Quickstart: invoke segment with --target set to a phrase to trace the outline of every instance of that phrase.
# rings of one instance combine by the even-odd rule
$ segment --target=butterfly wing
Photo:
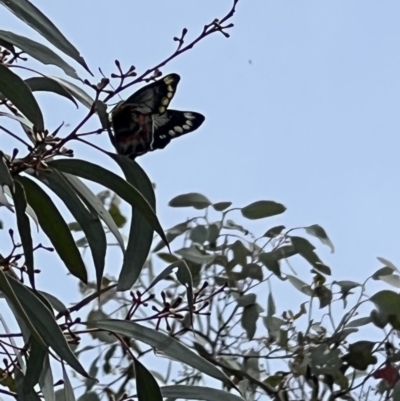
[[[151,148],[151,150],[162,149],[169,144],[171,140],[194,131],[200,127],[206,118],[201,114],[196,112],[188,111],[167,110],[163,115],[153,115],[153,138]]]
[[[136,92],[125,101],[119,103],[111,112],[109,116],[113,133],[112,141],[118,153],[128,156],[133,159],[150,151],[164,148],[172,139],[194,131],[201,126],[205,119],[203,115],[199,113],[187,111],[166,110],[176,91],[180,78],[178,74],[170,74],[161,79],[148,85]]]
[[[165,112],[177,90],[177,86],[180,80],[180,76],[177,74],[169,74],[163,78],[140,89],[128,98],[123,104],[135,107],[138,112],[145,114],[155,113],[162,114]]]
[[[133,159],[150,151],[164,148],[169,144],[171,140],[194,131],[200,127],[206,118],[200,113],[188,111],[167,110],[164,114],[145,115],[138,113],[134,110],[129,111],[129,108],[125,108],[114,121],[115,145],[118,153],[128,156]]]
[[[134,107],[126,106],[120,109],[112,118],[112,125],[114,137],[113,142],[118,154],[119,154],[136,157],[148,152],[152,143],[153,131],[153,118],[151,114],[143,114],[136,111]]]

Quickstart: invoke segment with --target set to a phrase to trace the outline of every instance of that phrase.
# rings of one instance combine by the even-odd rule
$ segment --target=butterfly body
[[[133,159],[150,151],[165,148],[172,139],[194,131],[204,122],[205,117],[199,113],[187,111],[180,111],[168,109],[169,104],[175,93],[180,77],[176,74],[170,74],[161,79],[142,88],[131,96],[125,101],[119,103],[112,111],[110,115],[110,121],[114,136],[112,140],[119,154],[126,155]]]

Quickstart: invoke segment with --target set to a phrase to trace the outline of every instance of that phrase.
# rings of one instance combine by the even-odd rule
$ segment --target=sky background
[[[324,227],[336,247],[334,254],[314,240],[323,262],[331,267],[336,279],[362,280],[382,266],[375,258],[381,255],[400,267],[399,236],[400,118],[400,2],[392,0],[382,2],[366,0],[340,1],[292,1],[240,0],[229,40],[218,34],[212,35],[162,69],[165,74],[175,72],[182,76],[172,108],[197,111],[206,115],[206,121],[198,131],[174,141],[165,149],[147,154],[137,160],[155,183],[159,218],[165,229],[194,214],[190,209],[169,209],[167,202],[180,193],[201,192],[214,202],[231,200],[237,208],[262,199],[282,202],[287,208],[287,213],[271,219],[248,223],[238,214],[231,217],[239,223],[245,224],[258,236],[277,223],[293,228],[318,223]],[[173,52],[176,44],[172,39],[186,26],[189,40],[197,36],[205,24],[224,16],[231,6],[231,0],[116,1],[60,0],[53,2],[42,0],[34,2],[80,51],[96,76],[98,66],[107,75],[115,71],[114,60],[118,59],[125,68],[133,64],[141,72],[159,63]],[[68,100],[38,94],[49,129],[56,128],[62,120],[73,125],[86,113],[82,107],[78,112]],[[63,299],[72,299],[70,289],[76,287],[75,280],[68,284],[54,281],[63,267],[48,268],[49,261],[60,264],[46,254],[38,257],[48,274],[43,282]],[[1,7],[1,29],[14,31],[42,41],[39,36]],[[116,167],[109,159],[86,147],[76,146],[76,156],[87,157],[117,172]],[[92,138],[96,144],[108,150],[113,148],[105,136]],[[283,309],[293,307],[292,297],[276,297]],[[34,63],[42,71],[63,77],[62,71]],[[113,258],[108,265],[108,272],[117,274],[119,266]],[[307,266],[294,266],[301,277]],[[91,78],[77,65],[77,70],[82,77]],[[14,145],[2,135],[2,144]],[[134,91],[130,89],[122,96],[127,97]],[[1,210],[0,217],[5,220],[5,210]],[[259,302],[265,306],[266,299]]]

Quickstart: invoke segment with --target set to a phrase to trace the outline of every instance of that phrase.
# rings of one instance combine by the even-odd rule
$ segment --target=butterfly
[[[191,111],[182,111],[167,109],[175,93],[181,77],[177,74],[170,74],[159,80],[145,86],[137,91],[126,100],[117,104],[110,114],[110,123],[113,134],[111,138],[114,146],[119,154],[125,155],[133,159],[150,151],[165,148],[173,139],[194,131],[200,127],[206,118],[202,114]]]

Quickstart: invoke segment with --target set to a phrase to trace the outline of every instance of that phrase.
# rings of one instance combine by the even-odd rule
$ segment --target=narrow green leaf
[[[66,310],[67,308],[59,299],[52,295],[48,293],[43,291],[39,291],[40,294],[47,299],[47,300],[54,310],[58,311],[56,312],[61,312]]]
[[[346,328],[359,327],[366,325],[372,322],[371,317],[369,316],[367,317],[366,317],[355,319],[349,322],[346,326]]]
[[[39,385],[43,395],[45,401],[55,401],[54,383],[53,376],[51,368],[48,353],[45,357],[44,361],[43,368],[41,375],[39,379]]]
[[[103,227],[97,215],[90,213],[75,192],[73,188],[59,171],[50,169],[50,173],[39,173],[38,178],[50,188],[64,203],[81,227],[85,235],[92,254],[93,261],[95,266],[97,283],[98,289],[100,289],[104,271],[106,250],[107,246],[106,236],[104,232]]]
[[[4,40],[0,39],[0,46],[8,50],[13,54],[15,54],[15,50],[14,46],[10,43]]]
[[[39,231],[39,226],[38,219],[34,211],[28,203],[26,206],[26,207],[25,213],[29,216],[30,216],[33,221],[34,221],[36,225],[37,231]],[[11,190],[7,187],[3,187],[4,191],[7,195],[11,197],[13,196]]]
[[[159,386],[152,374],[148,371],[146,367],[142,364],[135,358],[134,361],[136,381],[137,395],[138,401],[162,401],[163,399]]]
[[[39,382],[39,378],[42,372],[46,355],[48,355],[47,349],[39,342],[32,337],[30,343],[30,348],[29,357],[27,363],[27,367],[25,375],[23,382],[23,391],[26,393],[33,389],[35,385]]]
[[[189,227],[188,226],[189,221],[185,221],[185,222],[178,224],[170,229],[169,228],[166,232],[166,237],[169,244],[175,239],[184,233],[188,231]],[[162,249],[166,246],[165,242],[161,239],[153,249],[152,252],[157,252]]]
[[[33,243],[31,233],[31,229],[29,219],[25,213],[27,205],[24,189],[20,183],[21,182],[15,181],[15,191],[13,194],[14,203],[17,219],[17,225],[24,253],[25,263],[27,269],[28,275],[32,288],[35,288],[34,257],[33,250]]]
[[[264,235],[262,236],[265,237],[270,238],[274,238],[281,234],[281,233],[286,227],[283,225],[278,225],[280,226],[275,226],[266,231]]]
[[[325,231],[324,228],[317,224],[315,224],[304,228],[305,229],[307,233],[316,237],[324,244],[328,246],[331,250],[331,253],[333,253],[335,248]]]
[[[54,76],[50,76],[49,79],[50,78],[61,84],[67,90],[83,105],[89,109],[91,109],[92,106],[94,102],[94,99],[82,89],[76,85],[62,78]]]
[[[5,195],[6,194],[10,197],[12,198],[12,192],[8,190],[7,192],[8,187],[6,186],[1,186],[0,184],[0,206],[3,206],[13,213],[14,213],[14,205],[10,203]]]
[[[48,77],[41,76],[43,77],[34,77],[26,79],[25,82],[31,90],[33,92],[38,91],[51,92],[57,94],[66,98],[72,101],[78,109],[78,104],[73,96],[61,85],[56,81]]]
[[[276,314],[276,309],[275,302],[271,291],[268,296],[267,316],[267,317],[271,317]]]
[[[243,216],[249,219],[256,219],[265,218],[280,214],[286,211],[286,207],[279,203],[272,201],[257,201],[247,206],[242,208],[241,211]]]
[[[382,257],[377,257],[377,258],[381,263],[395,271],[399,272],[399,270],[393,263],[386,259]]]
[[[315,252],[315,247],[306,239],[302,237],[295,236],[291,236],[290,238],[295,252],[298,253],[305,259],[317,270],[324,274],[331,275],[331,271],[329,267],[324,265],[318,256]]]
[[[85,283],[87,283],[87,272],[81,255],[76,245],[73,237],[69,229],[62,216],[48,195],[33,181],[25,177],[18,177],[18,180],[23,184],[28,202],[32,207],[37,215],[41,227],[52,243],[56,251],[65,264],[70,273]]]
[[[251,340],[253,339],[256,331],[256,326],[259,315],[258,307],[257,304],[251,304],[253,305],[246,306],[243,311],[241,320],[241,324],[242,326],[246,331],[248,339]]]
[[[6,117],[14,120],[17,121],[28,128],[29,130],[33,129],[33,124],[25,117],[21,115],[20,116],[11,114],[10,113],[0,112],[0,116],[2,117]]]
[[[192,246],[179,249],[180,250],[175,251],[175,253],[180,255],[183,258],[194,263],[201,264],[212,263],[216,257],[216,255],[207,253],[199,249],[199,248],[194,245],[192,245]]]
[[[146,291],[147,292],[157,284],[161,281],[167,278],[170,274],[175,273],[177,273],[179,269],[182,265],[184,265],[185,261],[181,260],[177,260],[179,261],[174,262],[168,266],[161,272],[160,272],[157,276],[147,288]]]
[[[197,193],[186,193],[188,194],[183,194],[175,197],[169,202],[169,206],[174,207],[193,207],[200,210],[206,208],[213,204],[204,195]]]
[[[54,65],[62,69],[66,74],[75,79],[79,79],[79,77],[74,69],[68,64],[58,55],[53,51],[47,47],[33,40],[23,36],[14,33],[9,31],[0,30],[0,38],[14,45],[32,57],[44,64],[49,65],[47,64]]]
[[[29,389],[29,391],[24,391],[24,375],[21,370],[17,367],[15,367],[14,370],[14,374],[16,385],[16,391],[18,396],[18,400],[29,401],[40,401],[40,397],[39,396],[33,388]]]
[[[7,275],[0,269],[0,289],[5,295],[13,306],[16,312],[20,317],[35,338],[44,345],[45,343],[41,336],[36,329],[30,318],[31,318],[25,309],[23,305],[19,298],[15,293],[13,288],[10,282],[11,281],[11,277]]]
[[[100,355],[96,357],[92,362],[89,369],[89,375],[93,378],[89,378],[85,380],[86,390],[86,392],[91,390],[92,388],[96,383],[96,379],[92,379],[95,377],[97,377],[99,369],[97,365]]]
[[[232,385],[229,378],[215,366],[203,358],[197,355],[184,345],[173,338],[155,330],[140,325],[130,321],[111,319],[106,320],[100,320],[93,322],[98,328],[112,332],[115,332],[130,337],[143,342],[163,352],[170,357],[188,365],[226,384]]]
[[[8,281],[19,302],[26,312],[35,328],[40,335],[46,345],[50,346],[59,357],[65,361],[75,370],[83,376],[88,378],[88,375],[69,347],[67,342],[54,317],[48,308],[31,290],[16,280],[10,277]]]
[[[126,251],[124,257],[123,265],[119,276],[117,290],[124,291],[131,289],[138,278],[141,272],[149,253],[153,238],[154,231],[138,210],[132,205],[132,216],[128,242]],[[120,166],[128,182],[140,192],[154,211],[156,210],[156,201],[153,187],[151,182],[141,167],[135,162],[124,156],[116,155],[110,155]]]
[[[65,401],[76,401],[72,385],[70,381],[64,365],[62,365],[63,374],[64,388]]]
[[[179,282],[186,288],[188,307],[190,315],[191,323],[192,325],[193,321],[193,312],[194,308],[193,301],[194,298],[193,293],[193,284],[192,275],[190,270],[186,262],[184,260],[183,262],[179,267],[177,274],[176,274]]]
[[[172,254],[168,253],[164,253],[160,252],[161,253],[157,253],[157,256],[162,260],[167,263],[173,263],[177,262],[181,259]]]
[[[392,275],[394,272],[394,270],[390,267],[386,266],[384,267],[379,269],[370,277],[374,280],[380,280],[382,276]]]
[[[311,296],[313,295],[313,291],[311,287],[307,284],[301,280],[294,276],[290,275],[286,275],[287,278],[292,285],[298,290],[306,295]]]
[[[173,399],[189,399],[209,401],[244,401],[244,399],[238,396],[226,391],[213,388],[209,387],[188,385],[171,385],[161,387],[161,393],[164,398]]]
[[[71,184],[80,194],[83,199],[90,210],[92,209],[104,222],[110,230],[117,240],[123,252],[125,251],[124,241],[120,232],[112,217],[109,212],[105,209],[104,205],[99,197],[94,194],[78,177],[63,172],[63,176],[66,177]]]
[[[50,162],[49,163],[50,166],[70,174],[76,175],[89,180],[94,181],[104,186],[114,192],[132,206],[145,218],[147,222],[160,236],[167,243],[166,237],[163,230],[153,209],[141,193],[132,185],[123,180],[122,178],[108,170],[101,167],[95,164],[87,162],[83,160],[75,159],[62,159]]]
[[[4,65],[0,64],[0,91],[8,100],[12,102],[14,106],[22,112],[33,124],[38,131],[44,131],[44,123],[42,114],[38,104],[27,84],[16,74]]]
[[[100,309],[96,310],[93,310],[89,312],[87,319],[87,328],[97,328],[96,322],[100,320],[105,320],[109,318],[109,316],[101,310]],[[89,334],[94,338],[98,340],[107,344],[112,344],[117,342],[118,340],[116,336],[107,332],[103,331],[94,331]]]
[[[90,72],[85,61],[78,51],[65,37],[60,31],[40,10],[27,0],[0,0],[0,3],[7,8],[23,21],[39,33],[57,48],[73,59]]]

